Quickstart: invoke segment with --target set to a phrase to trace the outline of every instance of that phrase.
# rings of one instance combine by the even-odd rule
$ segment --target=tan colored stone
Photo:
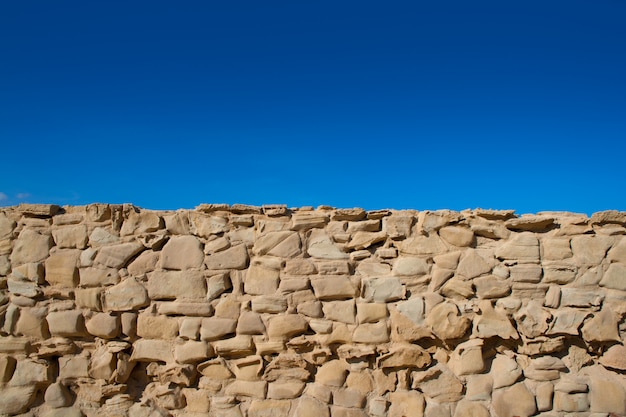
[[[411,376],[412,382],[412,388],[418,388],[429,398],[437,402],[455,402],[460,400],[463,396],[463,385],[457,377],[444,365],[437,365],[424,371],[412,372]]]
[[[185,364],[192,364],[204,361],[211,356],[212,356],[213,352],[209,344],[203,341],[186,341],[181,343],[176,343],[174,349],[174,358],[178,363]]]
[[[171,342],[166,340],[139,339],[133,343],[133,350],[131,358],[131,361],[144,362],[161,362],[170,363],[174,361]]]
[[[441,294],[448,298],[459,300],[468,299],[474,297],[474,288],[472,285],[471,281],[465,280],[458,277],[454,277],[445,282],[445,283],[440,290]]]
[[[147,291],[143,285],[133,278],[127,278],[118,284],[108,288],[104,293],[104,309],[107,311],[132,311],[149,305],[150,301]]]
[[[123,243],[112,245],[102,246],[96,255],[95,262],[108,267],[118,269],[125,266],[132,257],[144,250],[144,246],[138,242],[129,242],[127,243]]]
[[[65,385],[58,382],[52,384],[46,389],[44,397],[45,402],[47,406],[54,408],[58,408],[70,406],[72,402],[71,396]]]
[[[120,282],[120,278],[118,270],[111,268],[93,267],[79,268],[79,281],[81,287],[98,287],[110,285],[114,285]]]
[[[305,383],[300,381],[290,380],[285,381],[277,381],[269,383],[268,386],[267,399],[291,399],[298,398],[302,393],[305,387]]]
[[[345,299],[354,297],[356,293],[356,289],[350,280],[347,276],[325,276],[318,278],[312,278],[311,283],[316,297],[321,300],[328,300]]]
[[[121,330],[121,324],[118,316],[107,313],[95,313],[90,319],[86,321],[85,326],[89,334],[105,339],[112,339],[117,337]]]
[[[475,316],[473,323],[473,334],[482,338],[499,337],[503,339],[519,339],[519,335],[507,317],[503,314],[496,311],[489,300],[483,300],[478,304],[482,314]]]
[[[487,273],[491,272],[492,268],[490,264],[481,256],[477,250],[471,249],[467,249],[461,256],[457,267],[456,274],[466,279],[471,279]]]
[[[495,254],[498,259],[525,261],[539,261],[539,241],[532,232],[523,232],[514,235],[510,238],[501,246],[496,250]]]
[[[202,317],[207,317],[212,315],[214,311],[213,306],[205,302],[195,301],[188,302],[184,301],[172,301],[170,302],[166,301],[162,302],[156,303],[157,312],[164,315]]]
[[[346,300],[344,301],[335,301],[323,302],[322,305],[324,316],[327,320],[332,320],[342,322],[349,324],[355,324],[355,304],[354,300]]]
[[[392,271],[394,275],[401,276],[419,276],[424,275],[429,273],[430,269],[430,265],[426,258],[411,256],[399,256],[394,263]]]
[[[323,230],[317,229],[313,229],[309,237],[307,252],[311,257],[319,259],[348,259],[348,254],[344,253],[341,249],[332,242],[330,238]]]
[[[497,417],[529,417],[533,415],[537,412],[537,408],[535,398],[522,381],[510,387],[493,391],[493,396],[492,405]]]
[[[149,297],[153,300],[196,299],[203,299],[206,297],[207,285],[205,277],[202,271],[187,270],[189,271],[156,271],[149,274],[148,279],[147,288]]]
[[[382,231],[371,232],[365,231],[356,231],[352,237],[347,245],[347,249],[354,250],[365,249],[377,243],[384,241],[387,237],[386,232]]]
[[[153,315],[149,313],[142,313],[138,315],[137,322],[137,336],[149,339],[174,339],[178,334],[178,320],[167,316],[157,315]]]
[[[208,270],[216,270],[233,269],[238,270],[245,269],[248,265],[249,259],[248,252],[245,244],[238,244],[227,249],[213,254],[206,257],[204,262]]]
[[[426,316],[426,323],[437,337],[442,340],[448,340],[461,338],[465,335],[470,326],[471,322],[468,318],[461,315],[456,305],[449,302],[444,302],[435,306]]]
[[[389,330],[386,321],[381,321],[377,323],[367,323],[358,325],[355,329],[352,338],[354,343],[365,343],[372,344],[385,343],[389,342]]]
[[[275,293],[278,287],[279,279],[279,271],[275,269],[269,268],[262,265],[253,263],[248,269],[244,283],[244,290],[247,294],[256,295],[270,295]]]
[[[0,414],[5,415],[16,415],[25,412],[35,400],[37,392],[36,386],[21,386],[19,387],[6,387],[0,390]]]
[[[455,349],[449,361],[448,365],[458,376],[482,373],[485,369],[485,365],[482,354],[483,339],[472,339],[458,345]]]
[[[618,320],[612,310],[606,306],[600,311],[595,313],[591,319],[585,322],[581,330],[582,335],[585,341],[590,342],[597,342],[620,341],[618,329]]]
[[[194,236],[174,236],[167,242],[161,251],[160,261],[160,265],[162,269],[182,270],[192,268],[199,268],[202,264],[204,260],[204,255],[201,242]]]
[[[59,358],[59,380],[63,381],[89,377],[88,369],[89,367],[89,357],[77,355],[73,355],[69,356],[63,356]]]
[[[348,372],[348,368],[345,362],[338,360],[332,360],[319,367],[315,376],[315,382],[318,383],[329,386],[340,387],[344,385]]]
[[[469,401],[460,401],[457,405],[455,410],[454,417],[490,417],[489,411],[483,404],[475,402]]]
[[[619,416],[626,415],[626,392],[622,383],[616,375],[598,366],[592,366],[585,369],[581,374],[589,376],[589,395],[590,411],[596,413],[613,413]]]
[[[431,363],[431,357],[429,353],[418,345],[397,343],[389,349],[389,352],[378,357],[377,362],[377,366],[382,369],[389,368],[395,368],[399,367],[408,368],[423,368],[427,366]]]
[[[357,315],[357,319],[359,323],[373,323],[378,321],[387,317],[387,305],[384,303],[356,303]]]
[[[51,312],[47,315],[46,320],[48,323],[48,327],[52,336],[73,337],[77,337],[84,336],[86,333],[84,322],[84,318],[80,310],[72,310],[65,311]]]
[[[48,311],[45,307],[36,307],[32,308],[22,308],[20,311],[19,317],[15,326],[15,334],[40,339],[46,339],[50,336],[45,318]]]
[[[293,417],[329,417],[330,415],[328,406],[317,399],[305,396],[300,398],[297,403],[295,407]]]
[[[406,289],[397,278],[393,278],[368,278],[363,280],[363,298],[368,301],[379,302],[387,302],[396,301],[404,298],[406,293]]]
[[[242,397],[250,397],[264,399],[267,391],[267,382],[263,381],[243,381],[237,380],[230,384],[226,387],[225,392],[228,395],[232,395]]]
[[[596,235],[583,235],[579,236],[576,236],[571,239],[571,247],[574,255],[574,259],[578,265],[598,265],[606,255],[613,241],[612,237]]]
[[[226,318],[210,317],[202,319],[200,334],[201,339],[210,341],[217,340],[235,332],[237,324],[237,320]]]
[[[541,303],[535,300],[531,300],[514,315],[514,318],[517,324],[517,330],[523,335],[529,338],[534,338],[541,335],[545,335],[552,321],[552,314],[547,310],[542,307]]]
[[[403,391],[399,390],[389,394],[389,398],[390,406],[388,412],[388,417],[404,417],[409,416],[420,417],[424,417],[425,401],[424,396],[417,391]]]
[[[604,273],[600,282],[599,283],[600,286],[608,288],[622,291],[626,291],[626,265],[619,263],[612,263]]]
[[[30,385],[40,387],[45,386],[52,382],[53,374],[53,369],[47,361],[40,359],[24,359],[18,361],[12,377],[8,384],[10,387],[21,386],[26,386]]]
[[[52,236],[45,234],[41,234],[34,230],[25,227],[20,233],[14,244],[11,254],[11,263],[13,267],[15,267],[22,264],[34,262],[40,262],[48,257],[49,251],[53,244]]]
[[[268,337],[285,338],[290,338],[297,335],[302,334],[308,329],[308,324],[299,314],[287,314],[283,315],[277,315],[270,318],[267,329]]]
[[[213,343],[214,350],[218,354],[225,357],[239,357],[249,355],[254,352],[255,345],[250,335],[238,335],[233,338],[217,341]]]

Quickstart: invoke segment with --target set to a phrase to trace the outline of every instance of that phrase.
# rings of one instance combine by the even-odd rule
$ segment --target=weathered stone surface
[[[465,335],[471,324],[471,322],[467,317],[461,316],[457,306],[455,304],[448,302],[444,302],[435,306],[426,317],[426,324],[431,328],[433,333],[441,340],[448,340],[461,338]]]
[[[216,270],[231,269],[238,270],[245,269],[248,265],[249,259],[248,252],[244,244],[237,244],[223,251],[215,253],[206,257],[204,262],[207,268],[211,270]]]
[[[388,412],[388,417],[402,417],[409,416],[422,417],[424,414],[425,404],[425,400],[423,395],[416,391],[400,391],[400,390],[389,394],[390,406]]]
[[[204,260],[204,255],[201,242],[195,236],[174,236],[166,243],[161,252],[160,261],[160,265],[163,269],[182,270],[192,268],[199,268],[202,264]]]
[[[55,244],[60,248],[71,248],[84,249],[87,245],[88,240],[87,229],[86,225],[74,225],[70,226],[65,226],[52,229],[52,234]]]
[[[529,417],[533,415],[537,412],[537,408],[535,398],[522,381],[512,386],[494,391],[493,396],[492,404],[495,412],[498,417]]]
[[[148,296],[152,299],[157,300],[192,299],[203,299],[206,297],[207,285],[203,272],[192,270],[186,271],[156,271],[150,274],[147,285]]]
[[[447,249],[446,245],[438,235],[434,234],[428,236],[420,235],[408,238],[400,243],[399,246],[401,253],[411,255],[436,255],[445,252]]]
[[[307,251],[308,255],[314,258],[323,259],[348,259],[349,255],[343,251],[331,241],[330,237],[322,230],[318,229],[313,229],[309,237]]]
[[[93,267],[79,268],[79,281],[81,287],[98,287],[117,284],[121,280],[117,270],[112,268]]]
[[[121,324],[118,316],[107,313],[98,313],[93,315],[90,319],[86,321],[85,326],[88,333],[104,339],[111,339],[117,337],[121,330]]]
[[[311,283],[316,297],[321,300],[345,299],[354,297],[356,293],[356,289],[347,276],[324,276],[317,278],[312,278]]]
[[[269,337],[284,338],[289,338],[304,333],[308,328],[308,324],[299,314],[287,314],[283,315],[277,315],[272,317],[269,321],[267,332]]]
[[[608,288],[622,291],[626,291],[626,265],[619,263],[612,263],[604,273],[600,282],[599,283],[600,286]]]
[[[446,366],[441,365],[437,365],[424,371],[414,372],[411,375],[413,388],[418,388],[429,398],[439,402],[455,402],[462,399],[463,385],[460,381]]]
[[[495,252],[497,258],[508,260],[531,261],[539,261],[539,241],[532,232],[522,232],[510,238],[501,246]]]
[[[511,291],[511,286],[508,280],[499,278],[493,275],[489,275],[473,279],[473,283],[476,290],[476,295],[482,299],[493,299],[507,296]]]
[[[429,353],[419,346],[410,344],[396,344],[385,354],[380,356],[377,361],[377,366],[384,369],[387,368],[394,368],[398,367],[409,368],[422,368],[428,366],[431,362],[431,357]]]
[[[278,287],[279,281],[279,271],[276,269],[269,268],[263,265],[253,263],[248,269],[244,283],[244,291],[249,294],[254,295],[271,295],[275,293]]]
[[[77,337],[85,335],[86,331],[84,323],[84,318],[80,310],[67,310],[69,311],[50,312],[46,318],[49,330],[52,336],[73,337]]]
[[[586,235],[576,236],[571,239],[571,246],[574,258],[578,265],[598,265],[605,256],[613,241],[611,237],[596,235],[592,236]]]
[[[369,301],[378,302],[387,302],[396,301],[405,298],[406,289],[397,278],[369,278],[364,280],[363,281],[363,298]]]
[[[35,386],[21,386],[19,387],[7,387],[0,390],[0,414],[5,415],[16,415],[25,412],[34,401],[36,397],[37,390]]]
[[[95,262],[111,268],[119,268],[124,267],[131,258],[136,255],[144,249],[144,246],[138,242],[130,242],[126,243],[122,243],[113,245],[102,246],[96,255]]]
[[[133,278],[127,278],[122,282],[107,289],[104,293],[104,307],[106,311],[132,311],[149,305],[150,301],[147,291],[143,285]]]
[[[329,407],[325,404],[318,400],[314,398],[308,397],[301,397],[296,406],[294,412],[294,417],[330,417]]]
[[[518,339],[519,335],[507,317],[503,314],[496,311],[492,306],[490,301],[485,300],[479,303],[481,314],[476,316],[473,322],[473,334],[482,338],[499,337],[503,339]]]
[[[136,329],[137,336],[149,339],[174,339],[178,334],[178,320],[167,316],[158,315],[154,315],[147,313],[138,314],[137,323],[137,331]]]
[[[620,340],[619,333],[617,328],[618,322],[617,318],[611,309],[605,306],[602,310],[594,314],[590,320],[586,321],[581,330],[583,338],[588,342],[601,342],[618,341]]]
[[[161,362],[170,363],[174,361],[171,342],[164,340],[141,339],[133,343],[133,350],[131,358],[131,361],[146,362]]]
[[[49,251],[53,244],[51,235],[41,234],[34,230],[25,227],[20,233],[14,244],[10,259],[11,259],[11,263],[14,267],[22,264],[41,261],[48,257]]]
[[[490,372],[493,378],[493,388],[496,389],[511,386],[522,376],[522,371],[515,359],[506,355],[499,354],[493,359]]]

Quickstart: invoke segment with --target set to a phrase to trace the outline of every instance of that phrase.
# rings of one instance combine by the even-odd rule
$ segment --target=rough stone
[[[109,288],[104,293],[104,307],[106,311],[132,311],[149,305],[150,301],[147,291],[143,285],[133,278],[127,278],[120,283]]]
[[[207,285],[203,272],[192,270],[186,271],[156,271],[150,274],[147,285],[148,296],[153,300],[196,299],[203,299],[206,297]]]
[[[14,267],[22,264],[41,261],[48,257],[49,251],[53,244],[51,235],[41,234],[34,230],[25,227],[20,233],[17,239],[15,240],[13,249],[11,253],[11,263]]]
[[[204,260],[204,255],[201,242],[195,236],[174,236],[167,242],[161,251],[160,261],[160,265],[163,269],[182,270],[193,268],[199,268],[202,264]]]
[[[537,412],[537,408],[534,396],[522,381],[512,386],[494,391],[492,404],[495,412],[498,417],[529,417],[533,415]]]

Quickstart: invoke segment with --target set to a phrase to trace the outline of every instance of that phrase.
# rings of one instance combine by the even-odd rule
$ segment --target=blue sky
[[[626,3],[617,0],[504,2],[500,1],[312,1],[54,1],[32,0],[0,3],[0,205],[43,202],[60,204],[129,203],[152,209],[190,208],[202,203],[286,204],[292,207],[323,204],[341,207],[438,209],[493,208],[530,212],[560,210],[590,213],[608,209],[626,210],[625,162],[626,138]]]

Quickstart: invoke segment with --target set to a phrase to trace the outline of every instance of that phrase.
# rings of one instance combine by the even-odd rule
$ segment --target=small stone
[[[84,318],[80,310],[72,310],[66,311],[50,312],[46,318],[49,330],[52,336],[73,337],[77,337],[84,336],[86,333],[84,322]]]
[[[399,390],[389,394],[389,398],[390,406],[388,412],[388,417],[403,417],[407,416],[418,417],[423,417],[425,406],[425,400],[423,395],[417,391],[405,391]]]
[[[119,317],[108,313],[95,313],[90,319],[86,321],[85,325],[88,333],[92,334],[92,335],[106,339],[112,339],[118,336],[121,328]]]
[[[307,253],[313,258],[322,259],[348,259],[349,255],[345,253],[334,244],[326,233],[326,232],[320,229],[313,229],[309,237]]]
[[[53,244],[53,241],[50,235],[41,234],[29,228],[24,228],[20,233],[18,237],[15,241],[13,249],[11,253],[11,263],[13,267],[26,263],[39,262],[48,257],[49,251]]]
[[[104,293],[104,307],[106,311],[132,311],[146,306],[150,304],[150,298],[148,297],[148,293],[144,286],[138,282],[135,278],[127,278],[120,283],[109,288]]]
[[[72,401],[71,395],[65,386],[58,382],[52,384],[46,389],[44,398],[47,406],[54,408],[67,407],[71,405]]]
[[[528,389],[524,383],[520,382],[510,387],[497,390],[494,390],[492,404],[495,412],[498,417],[529,417],[533,415],[537,412],[537,408],[534,395]]]
[[[353,298],[356,294],[356,289],[350,280],[347,276],[325,276],[318,278],[314,278],[310,281],[316,297],[321,300],[329,300]]]
[[[315,382],[318,383],[329,386],[340,387],[344,385],[348,372],[347,365],[343,362],[339,360],[332,360],[319,367],[315,376]]]
[[[189,270],[187,271],[156,271],[149,274],[148,278],[147,288],[149,297],[153,300],[194,299],[205,299],[207,290],[205,277],[202,271]]]
[[[118,244],[105,246],[101,247],[95,259],[95,262],[106,266],[112,268],[118,269],[124,267],[130,259],[142,251],[144,247],[140,242],[129,242]]]
[[[405,298],[406,289],[397,278],[369,278],[364,280],[363,281],[363,298],[369,301],[380,302],[387,302],[396,301]]]

